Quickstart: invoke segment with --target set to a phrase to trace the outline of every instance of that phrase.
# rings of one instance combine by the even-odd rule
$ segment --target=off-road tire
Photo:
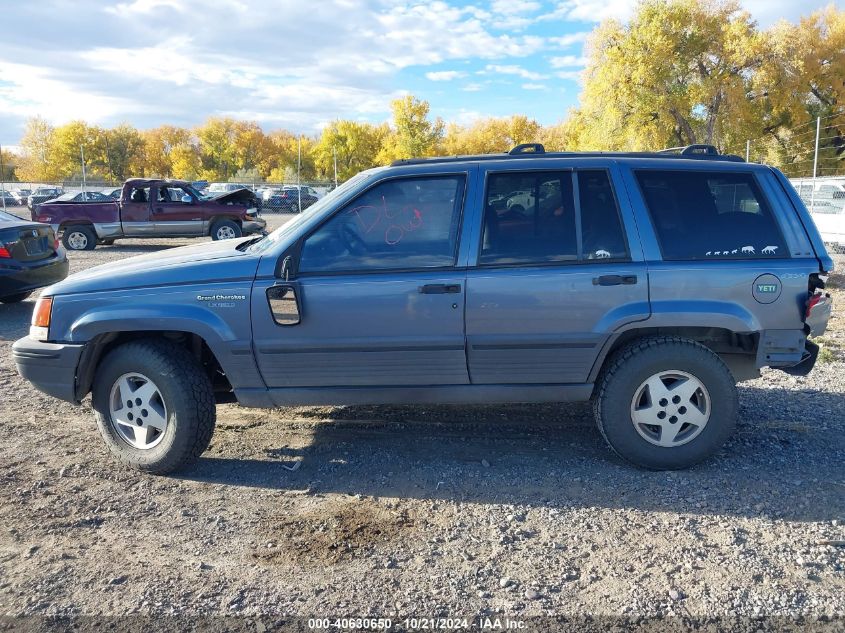
[[[211,383],[199,364],[183,347],[169,341],[154,339],[144,339],[124,344],[109,352],[97,369],[94,382],[92,401],[99,430],[108,448],[122,463],[151,474],[168,474],[192,464],[207,448],[213,435],[216,418],[215,400]],[[153,448],[142,450],[133,447],[120,437],[110,421],[109,399],[112,386],[119,377],[129,372],[140,372],[156,383],[167,407],[167,425],[162,441]]]
[[[685,338],[664,336],[638,339],[617,350],[607,361],[597,381],[592,401],[595,418],[599,431],[612,449],[625,460],[642,467],[654,470],[670,470],[687,468],[714,455],[731,435],[735,427],[738,410],[738,396],[735,381],[730,371],[721,358],[704,345]],[[646,441],[637,431],[632,420],[631,405],[636,391],[645,380],[657,372],[679,370],[691,374],[704,384],[710,396],[710,417],[701,433],[685,444],[671,447],[657,446]]]
[[[62,236],[62,242],[66,249],[75,251],[92,250],[97,246],[97,237],[92,228],[84,225],[75,225],[64,228]],[[84,247],[80,248],[71,238],[75,234],[81,234],[85,236],[86,240]]]
[[[242,236],[242,230],[240,225],[231,220],[222,219],[214,222],[210,229],[210,233],[212,240],[217,241],[223,239],[234,239]],[[234,234],[233,236],[224,238],[218,235],[219,231],[225,228],[230,229]]]

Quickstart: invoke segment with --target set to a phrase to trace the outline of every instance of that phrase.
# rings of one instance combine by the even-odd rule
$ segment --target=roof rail
[[[531,153],[534,154],[545,154],[545,149],[543,145],[539,143],[524,143],[516,146],[509,151],[507,155],[514,155]]]
[[[659,154],[677,154],[685,156],[692,155],[701,155],[716,156],[720,155],[718,149],[714,146],[710,144],[692,144],[687,146],[668,148],[656,152]]]
[[[508,152],[502,153],[474,155],[399,159],[392,162],[390,166],[403,166],[438,163],[488,161],[493,160],[573,158],[598,157],[611,158],[647,158],[707,160],[733,162],[745,162],[742,157],[730,154],[720,154],[714,145],[696,144],[683,147],[669,148],[654,152],[603,152],[599,151],[579,152],[546,152],[544,146],[538,143],[519,144]]]

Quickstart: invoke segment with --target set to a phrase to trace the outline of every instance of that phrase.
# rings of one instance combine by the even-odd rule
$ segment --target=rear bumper
[[[12,355],[19,374],[34,385],[39,390],[48,395],[71,402],[76,402],[75,387],[77,369],[80,357],[85,346],[84,344],[46,343],[26,337],[15,342],[12,349]]]
[[[68,273],[68,260],[62,251],[60,255],[44,263],[29,264],[16,262],[7,264],[0,261],[0,296],[13,295],[48,286],[66,278]]]

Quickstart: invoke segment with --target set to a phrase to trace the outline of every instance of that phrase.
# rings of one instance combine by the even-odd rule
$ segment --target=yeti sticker
[[[754,246],[743,246],[740,251],[744,254],[755,254],[756,252]]]
[[[595,254],[597,259],[598,258],[609,258],[612,256],[611,255],[608,251],[604,250],[597,250]]]
[[[769,254],[773,255],[776,254],[776,250],[778,249],[778,246],[777,246],[770,245],[763,248],[762,251],[763,254]]]

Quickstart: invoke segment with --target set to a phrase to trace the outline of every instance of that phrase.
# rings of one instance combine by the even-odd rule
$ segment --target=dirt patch
[[[414,531],[416,523],[406,510],[393,510],[373,502],[354,498],[347,500],[325,502],[320,507],[296,516],[270,517],[262,522],[259,533],[263,542],[251,555],[264,564],[304,567],[322,567],[326,565],[334,565],[372,556],[380,548],[409,538]]]

